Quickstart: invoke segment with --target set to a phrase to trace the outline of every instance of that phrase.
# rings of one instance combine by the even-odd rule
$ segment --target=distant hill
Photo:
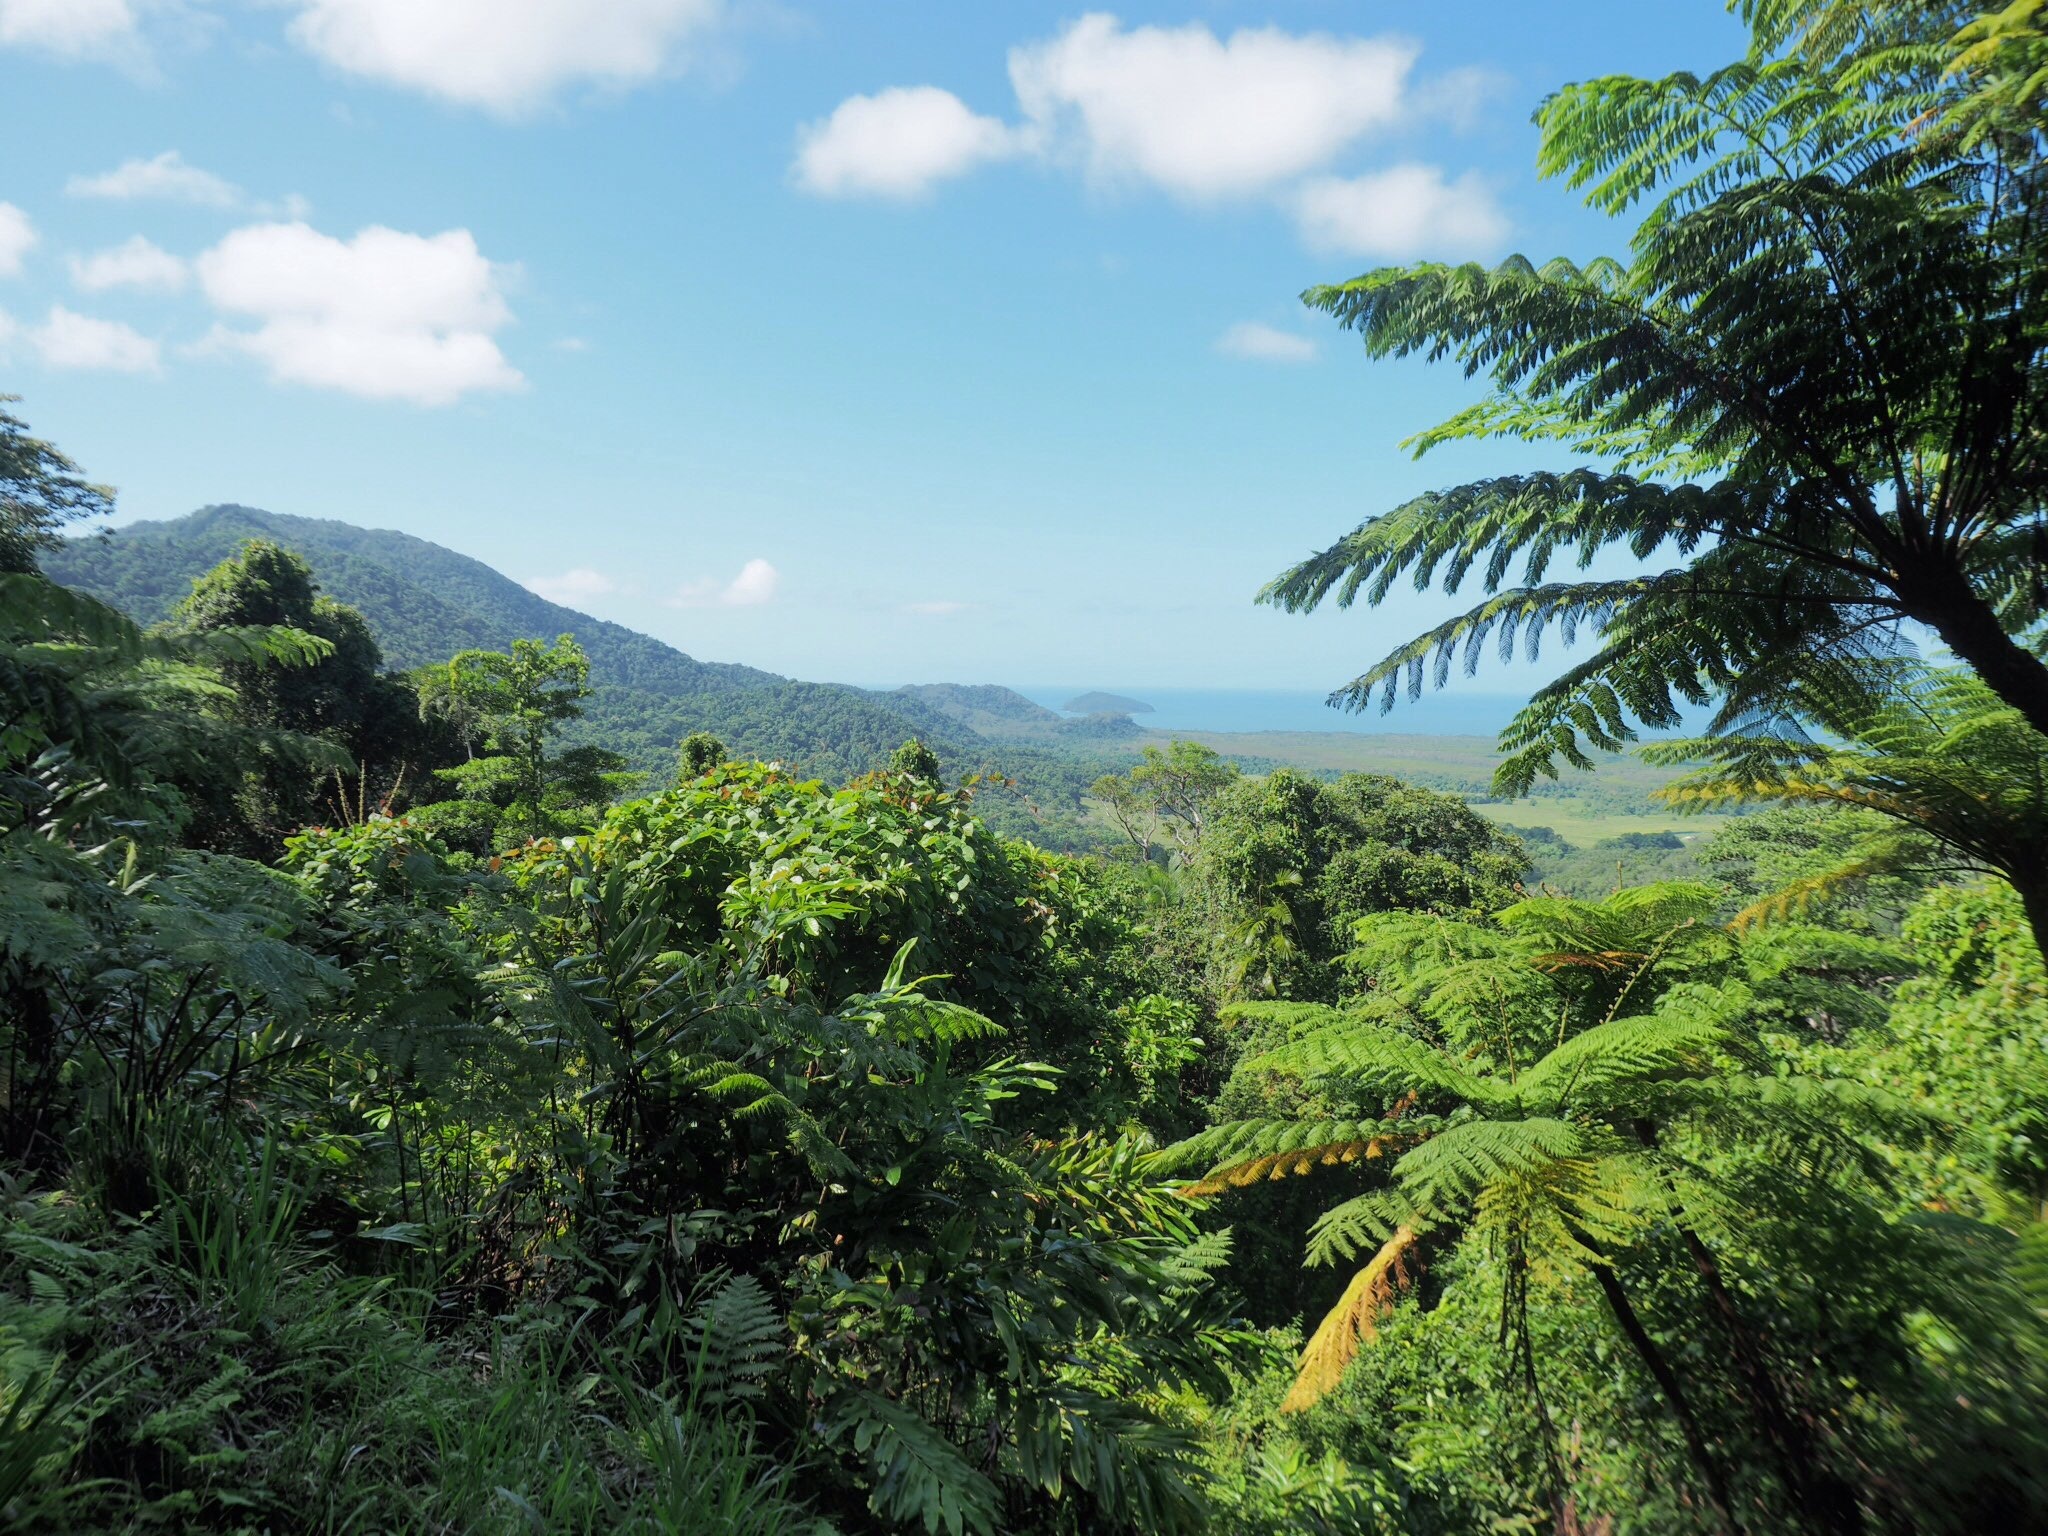
[[[799,682],[744,665],[704,663],[644,634],[550,603],[481,562],[403,533],[223,504],[170,521],[132,523],[104,535],[78,539],[47,555],[42,566],[56,581],[91,592],[148,624],[163,620],[199,576],[254,537],[269,538],[306,558],[324,592],[364,613],[392,665],[407,668],[439,661],[467,647],[504,648],[514,639],[573,633],[591,658],[595,691],[580,733],[624,752],[642,769],[666,772],[677,740],[692,730],[711,730],[738,754],[781,760],[825,777],[842,778],[878,765],[908,736],[921,735],[944,757],[977,760],[986,747],[968,726],[927,709],[895,708],[884,698],[850,687]]]
[[[168,521],[140,522],[69,542],[41,561],[51,578],[108,600],[146,624],[162,621],[202,574],[254,537],[268,538],[306,558],[324,592],[364,613],[392,666],[408,668],[444,660],[463,648],[505,649],[513,639],[573,634],[591,658],[593,694],[571,736],[622,752],[657,785],[673,771],[675,744],[691,731],[709,731],[738,756],[783,762],[804,773],[838,782],[881,766],[906,739],[917,735],[936,751],[949,778],[988,774],[1003,782],[984,791],[980,812],[1000,830],[1057,847],[1090,847],[1101,835],[1082,818],[1081,797],[1094,778],[1118,765],[1102,755],[1108,739],[1081,721],[1064,721],[1007,689],[938,684],[886,692],[798,681],[747,666],[701,662],[656,639],[545,600],[481,562],[404,533],[222,504]],[[1025,711],[1043,716],[999,741],[982,736],[971,722]]]
[[[941,684],[903,686],[884,696],[900,709],[915,707],[929,710],[941,719],[965,726],[979,734],[1000,736],[1020,726],[1050,726],[1060,724],[1060,716],[1011,689],[997,685]]]
[[[1060,707],[1066,714],[1082,716],[1104,714],[1128,715],[1154,713],[1155,707],[1146,702],[1118,695],[1097,691],[1086,693],[1066,702]]]

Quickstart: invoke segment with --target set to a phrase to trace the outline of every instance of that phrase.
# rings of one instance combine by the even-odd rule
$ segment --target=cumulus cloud
[[[1311,338],[1258,322],[1242,322],[1229,327],[1217,340],[1216,349],[1225,355],[1248,360],[1297,364],[1313,361],[1318,352],[1317,343]]]
[[[902,608],[905,613],[922,616],[945,617],[956,615],[967,610],[971,605],[966,602],[957,600],[927,600],[905,603]]]
[[[344,242],[301,223],[250,225],[232,232],[195,262],[203,292],[219,312],[255,319],[255,329],[216,326],[210,345],[246,353],[264,363],[273,379],[429,406],[449,405],[469,392],[518,388],[525,380],[501,352],[493,336],[513,318],[501,290],[505,271],[484,257],[467,229],[422,236],[373,225]]]
[[[1098,13],[1082,17],[1053,40],[1012,50],[1009,71],[1024,115],[1054,138],[1074,143],[1096,175],[1112,179],[1141,178],[1187,198],[1208,198],[1261,191],[1318,167],[1369,130],[1390,126],[1402,117],[1404,84],[1418,51],[1406,41],[1289,34],[1277,28],[1245,29],[1221,40],[1205,25],[1123,28],[1114,16]]]
[[[1355,178],[1318,178],[1303,185],[1294,196],[1293,209],[1300,234],[1312,249],[1336,254],[1398,259],[1430,252],[1475,252],[1490,249],[1506,237],[1507,224],[1488,187],[1473,173],[1448,182],[1440,167],[1406,164]]]
[[[0,202],[0,277],[13,277],[21,272],[27,252],[38,243],[39,236],[29,216],[17,206],[7,202]]]
[[[244,196],[239,188],[218,175],[187,163],[177,151],[169,150],[150,158],[132,158],[113,170],[96,176],[72,176],[65,187],[70,196],[119,200],[165,200],[218,208],[238,207]]]
[[[0,0],[0,45],[35,48],[69,58],[100,57],[117,50],[135,38],[138,20],[131,0]]]
[[[41,359],[49,367],[71,370],[108,371],[126,373],[154,373],[160,370],[159,344],[123,324],[80,314],[60,306],[53,306],[43,324],[25,333]]]
[[[290,0],[300,11],[289,30],[297,44],[344,72],[429,94],[455,103],[510,115],[535,108],[568,84],[589,82],[622,87],[641,82],[678,67],[689,44],[711,29],[724,13],[723,0]]]
[[[133,288],[147,291],[170,292],[183,288],[187,278],[186,263],[139,234],[120,245],[82,257],[74,255],[68,261],[73,284],[87,293],[117,288]]]
[[[549,601],[566,605],[614,594],[620,589],[611,578],[592,568],[573,568],[559,575],[530,578],[523,583],[526,588]]]
[[[747,560],[732,581],[724,583],[709,578],[687,583],[679,589],[670,601],[670,606],[686,608],[715,607],[746,607],[763,605],[772,600],[780,584],[779,571],[763,557]]]
[[[1434,167],[1407,165],[1346,181],[1330,173],[1368,137],[1421,122],[1466,118],[1498,88],[1491,75],[1463,70],[1415,83],[1416,45],[1401,39],[1249,28],[1221,36],[1205,24],[1126,26],[1113,15],[1091,12],[1048,38],[1011,49],[1008,69],[1017,104],[1011,119],[977,114],[937,85],[900,87],[846,99],[830,116],[800,129],[793,181],[818,196],[911,199],[991,161],[1017,157],[1078,168],[1099,185],[1149,185],[1189,203],[1265,198],[1292,212],[1304,237],[1323,249],[1357,252],[1491,244],[1506,226],[1487,188],[1469,176],[1450,184]]]
[[[981,164],[1017,153],[1023,145],[1019,135],[999,120],[974,113],[953,93],[929,85],[854,96],[841,103],[829,117],[801,129],[794,178],[803,189],[828,197],[869,196],[906,199],[925,194],[936,182],[963,174]]]

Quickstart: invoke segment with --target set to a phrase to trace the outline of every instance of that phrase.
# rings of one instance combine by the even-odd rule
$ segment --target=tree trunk
[[[2019,711],[2034,729],[2048,736],[2048,665],[2009,634],[1990,605],[1979,595],[1960,571],[1950,567],[1898,582],[1898,592],[1908,616],[1931,627],[1949,649],[2007,704]]]
[[[1677,1230],[1695,1264],[1713,1308],[1728,1334],[1739,1373],[1768,1438],[1779,1453],[1780,1474],[1811,1523],[1827,1536],[1862,1536],[1865,1526],[1860,1503],[1852,1488],[1823,1464],[1809,1420],[1792,1411],[1771,1370],[1759,1340],[1729,1294],[1712,1253],[1687,1225],[1680,1221]]]
[[[1713,1311],[1726,1332],[1745,1394],[1773,1453],[1779,1475],[1810,1527],[1825,1536],[1864,1536],[1865,1522],[1856,1492],[1823,1463],[1811,1421],[1792,1410],[1773,1373],[1760,1339],[1737,1307],[1713,1255],[1687,1221],[1675,1191],[1667,1187],[1674,1226],[1695,1266]],[[1645,1148],[1655,1148],[1657,1131],[1649,1120],[1637,1120],[1633,1129]]]
[[[1677,1375],[1657,1343],[1650,1337],[1610,1264],[1594,1263],[1590,1267],[1622,1332],[1660,1388],[1677,1422],[1690,1456],[1707,1485],[1719,1527],[1729,1536],[1744,1536],[1735,1514],[1732,1495],[1719,1463],[1713,1458]]]
[[[2007,876],[2020,897],[2025,915],[2037,947],[2044,960],[2048,962],[2048,871],[2043,871],[2031,878],[2008,871]]]

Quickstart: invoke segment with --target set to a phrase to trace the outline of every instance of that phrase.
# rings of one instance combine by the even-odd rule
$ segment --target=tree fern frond
[[[1487,1184],[1506,1177],[1524,1176],[1558,1159],[1579,1157],[1590,1149],[1587,1132],[1567,1121],[1542,1116],[1511,1120],[1471,1120],[1449,1127],[1407,1151],[1395,1166],[1395,1176],[1418,1209],[1447,1212],[1468,1208]]]
[[[1673,1077],[1712,1073],[1717,1058],[1740,1049],[1741,1042],[1730,1013],[1691,1010],[1613,1019],[1567,1038],[1516,1082],[1519,1100],[1531,1108],[1554,1112],[1575,1108],[1604,1109],[1626,1103],[1653,1082]]]
[[[1404,1226],[1398,1229],[1355,1277],[1307,1343],[1300,1358],[1296,1378],[1280,1407],[1283,1413],[1301,1412],[1317,1403],[1335,1387],[1361,1346],[1376,1337],[1378,1321],[1391,1306],[1397,1292],[1410,1284],[1405,1261],[1418,1239],[1414,1229]]]
[[[1446,1053],[1416,1038],[1391,1029],[1358,1023],[1347,1023],[1319,1031],[1245,1063],[1245,1070],[1260,1072],[1293,1072],[1309,1078],[1341,1077],[1360,1094],[1390,1102],[1409,1093],[1440,1094],[1475,1103],[1490,1103],[1498,1093],[1495,1086],[1467,1072]]]

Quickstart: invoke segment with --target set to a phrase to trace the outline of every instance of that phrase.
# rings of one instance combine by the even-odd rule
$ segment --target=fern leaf
[[[1376,1338],[1378,1322],[1392,1305],[1395,1293],[1410,1283],[1404,1260],[1418,1240],[1414,1228],[1402,1225],[1355,1277],[1304,1347],[1294,1383],[1281,1404],[1281,1412],[1294,1413],[1308,1409],[1334,1389],[1362,1345]]]

